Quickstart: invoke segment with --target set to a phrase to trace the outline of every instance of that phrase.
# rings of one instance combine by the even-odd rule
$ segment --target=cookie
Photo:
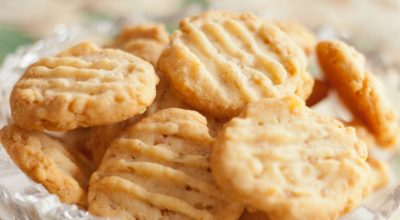
[[[171,38],[171,45],[165,49],[159,60],[158,67],[161,72],[166,75],[170,82],[172,89],[178,93],[186,103],[195,109],[219,118],[229,118],[237,115],[246,104],[264,97],[270,98],[296,94],[306,98],[313,87],[308,85],[312,80],[311,76],[306,72],[306,58],[303,52],[289,37],[273,24],[265,22],[251,14],[243,14],[231,12],[222,12],[214,11],[184,19],[180,23],[180,29],[174,32]]]
[[[307,106],[312,106],[318,103],[322,100],[328,96],[329,91],[329,87],[326,82],[317,79],[313,81],[315,82],[314,83],[311,94],[310,95],[307,99],[306,102]]]
[[[310,30],[304,26],[299,23],[292,21],[287,20],[284,20],[280,21],[276,21],[275,24],[292,39],[295,43],[301,47],[306,55],[309,56],[312,54],[317,43],[316,37],[314,33]]]
[[[87,191],[89,178],[93,170],[91,163],[82,155],[64,145],[62,142],[43,133],[25,130],[14,125],[9,125],[0,130],[0,139],[3,146],[11,158],[23,172],[36,182],[43,185],[49,192],[57,195],[63,203],[76,204],[82,206],[87,206]]]
[[[17,82],[12,91],[10,102],[13,122],[19,126],[31,130],[40,130],[62,131],[71,130],[78,127],[87,127],[112,123],[122,121],[142,112],[151,104],[155,96],[155,90],[158,79],[151,64],[141,59],[123,51],[111,49],[102,49],[90,43],[81,43],[52,57],[44,58],[28,67],[21,79]]]
[[[363,142],[358,139],[353,128],[347,128],[339,121],[317,114],[307,107],[303,101],[296,97],[287,97],[275,99],[265,99],[249,104],[239,117],[233,119],[226,124],[215,140],[211,160],[212,171],[217,183],[226,194],[232,195],[240,201],[263,212],[267,213],[271,220],[320,219],[335,219],[357,205],[362,197],[362,192],[367,180],[369,172],[369,167],[366,161],[367,155],[367,148]]]
[[[91,177],[89,187],[89,210],[92,214],[100,216],[118,217],[124,219],[238,219],[243,210],[242,206],[226,196],[215,185],[210,169],[209,157],[211,153],[211,144],[213,140],[208,133],[207,122],[205,118],[195,111],[173,108],[169,108],[158,112],[142,120],[130,127],[117,139],[111,145],[107,151],[99,168]]]
[[[155,66],[162,52],[169,42],[169,37],[164,25],[160,24],[142,24],[140,25],[136,25],[128,26],[124,27],[119,35],[108,47],[118,48],[137,56],[151,63]]]
[[[317,53],[319,62],[327,80],[337,91],[343,101],[356,118],[362,121],[365,125],[374,135],[381,146],[385,148],[393,147],[397,143],[399,128],[397,122],[397,114],[384,95],[380,83],[376,77],[366,70],[364,57],[353,48],[339,41],[322,41],[317,46]]]

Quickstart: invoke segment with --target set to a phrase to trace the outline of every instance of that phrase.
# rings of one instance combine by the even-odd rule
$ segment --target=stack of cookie
[[[40,183],[66,203],[75,204],[97,216],[127,219],[267,219],[273,220],[337,219],[358,205],[368,194],[386,185],[388,177],[386,165],[368,153],[373,147],[392,148],[396,145],[398,128],[396,114],[385,98],[375,77],[366,70],[364,57],[346,44],[336,41],[317,42],[314,34],[297,23],[285,21],[266,21],[248,13],[214,11],[183,19],[178,30],[169,36],[162,25],[150,24],[126,27],[114,41],[101,48],[87,41],[74,46],[52,57],[44,58],[29,66],[14,87],[10,99],[13,123],[3,128],[0,133],[1,143],[18,166],[35,181]],[[310,106],[324,99],[330,89],[336,90],[354,116],[354,121],[344,122],[314,112]],[[308,59],[315,51],[325,76],[324,80],[314,80],[307,70]],[[63,132],[64,137],[55,137],[50,131]]]

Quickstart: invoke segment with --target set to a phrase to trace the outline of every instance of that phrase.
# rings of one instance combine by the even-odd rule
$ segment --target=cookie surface
[[[169,42],[169,37],[164,25],[160,24],[144,24],[140,25],[136,25],[128,26],[123,28],[120,34],[108,47],[118,48],[135,55],[151,63],[155,66],[162,52]]]
[[[306,106],[303,101],[295,97],[287,97],[279,99],[265,99],[248,105],[241,115],[227,123],[217,137],[213,147],[213,151],[211,159],[212,170],[217,183],[228,194],[232,194],[239,200],[252,207],[267,213],[271,220],[318,219],[335,219],[355,206],[362,197],[362,191],[369,175],[369,167],[366,162],[367,150],[365,144],[358,139],[353,128],[346,128],[339,121],[318,115]]]
[[[68,148],[60,141],[38,132],[27,131],[14,125],[9,125],[0,130],[0,139],[2,144],[13,161],[17,164],[20,169],[36,182],[43,185],[49,192],[57,195],[61,201],[70,204],[76,204],[82,206],[87,206],[87,191],[89,178],[93,170],[91,163],[84,158],[84,156]]]
[[[392,147],[397,143],[399,128],[397,122],[397,116],[395,111],[390,104],[383,93],[380,83],[376,77],[366,70],[364,57],[353,48],[339,41],[322,41],[317,46],[317,54],[320,65],[329,83],[332,84],[346,105],[357,119],[361,120],[366,126],[375,136],[379,144],[384,147]]]
[[[293,21],[283,20],[282,21],[278,21],[274,23],[284,32],[296,43],[301,47],[306,55],[311,55],[314,50],[317,43],[316,37],[315,34],[304,26],[299,23]]]
[[[158,67],[169,79],[172,88],[190,105],[198,110],[220,118],[229,118],[237,115],[246,104],[264,97],[281,97],[287,95],[297,94],[306,98],[311,90],[309,83],[312,83],[312,78],[306,71],[306,59],[303,52],[289,37],[273,24],[265,22],[251,14],[242,14],[231,12],[207,12],[200,15],[188,18],[181,21],[179,30],[175,31],[171,38],[171,45],[164,51],[159,60]]]
[[[119,217],[125,219],[237,219],[243,211],[243,207],[229,199],[218,189],[214,182],[210,169],[209,159],[212,139],[208,133],[207,120],[197,112],[173,108],[169,108],[161,111],[140,121],[126,130],[111,146],[107,151],[99,168],[91,177],[89,189],[89,211],[95,215]]]
[[[146,107],[150,105],[155,96],[155,90],[158,79],[153,67],[145,61],[128,53],[112,49],[102,49],[90,43],[81,43],[52,57],[43,58],[29,67],[14,87],[11,95],[10,102],[13,121],[18,126],[31,130],[43,130],[62,131],[69,130],[79,127],[86,127],[107,124],[124,120],[145,111]]]

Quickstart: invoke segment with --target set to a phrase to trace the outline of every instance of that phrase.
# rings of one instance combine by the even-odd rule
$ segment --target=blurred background
[[[130,23],[146,20],[165,22],[170,31],[176,28],[179,19],[185,16],[209,9],[226,9],[244,11],[251,11],[261,16],[266,17],[290,19],[301,22],[318,33],[320,37],[337,36],[351,43],[378,62],[399,63],[400,43],[398,39],[400,35],[400,0],[248,0],[244,1],[224,0],[100,0],[0,0],[0,64],[7,53],[14,51],[18,46],[31,43],[50,34],[61,26],[69,26],[81,23],[88,23],[109,20]]]

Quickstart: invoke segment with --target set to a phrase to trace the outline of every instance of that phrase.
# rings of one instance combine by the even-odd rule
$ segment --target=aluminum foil
[[[49,194],[45,188],[29,179],[10,159],[0,145],[0,220],[17,219],[21,219],[80,220],[99,219],[73,205],[67,205],[60,202],[58,198],[54,195]],[[19,78],[27,66],[41,57],[53,54],[75,43],[86,40],[89,40],[100,43],[111,37],[120,27],[122,23],[119,21],[114,22],[104,22],[93,24],[79,25],[67,28],[61,25],[56,27],[53,35],[46,39],[41,40],[32,45],[20,48],[15,53],[8,56],[0,68],[0,128],[10,122],[9,97],[12,87]],[[392,183],[377,196],[370,201],[349,213],[341,219],[345,220],[388,220],[391,214],[399,207],[400,201],[400,185],[396,177],[394,177]],[[385,73],[380,75],[386,83],[384,88],[391,93],[391,97],[399,97],[400,93],[400,77],[398,69],[387,68],[384,65]],[[321,30],[320,36],[336,37],[333,31],[328,29]],[[394,161],[400,157],[395,154],[393,155],[388,155],[389,160]],[[333,102],[327,99],[325,109],[329,109]],[[396,107],[400,110],[400,105]]]

